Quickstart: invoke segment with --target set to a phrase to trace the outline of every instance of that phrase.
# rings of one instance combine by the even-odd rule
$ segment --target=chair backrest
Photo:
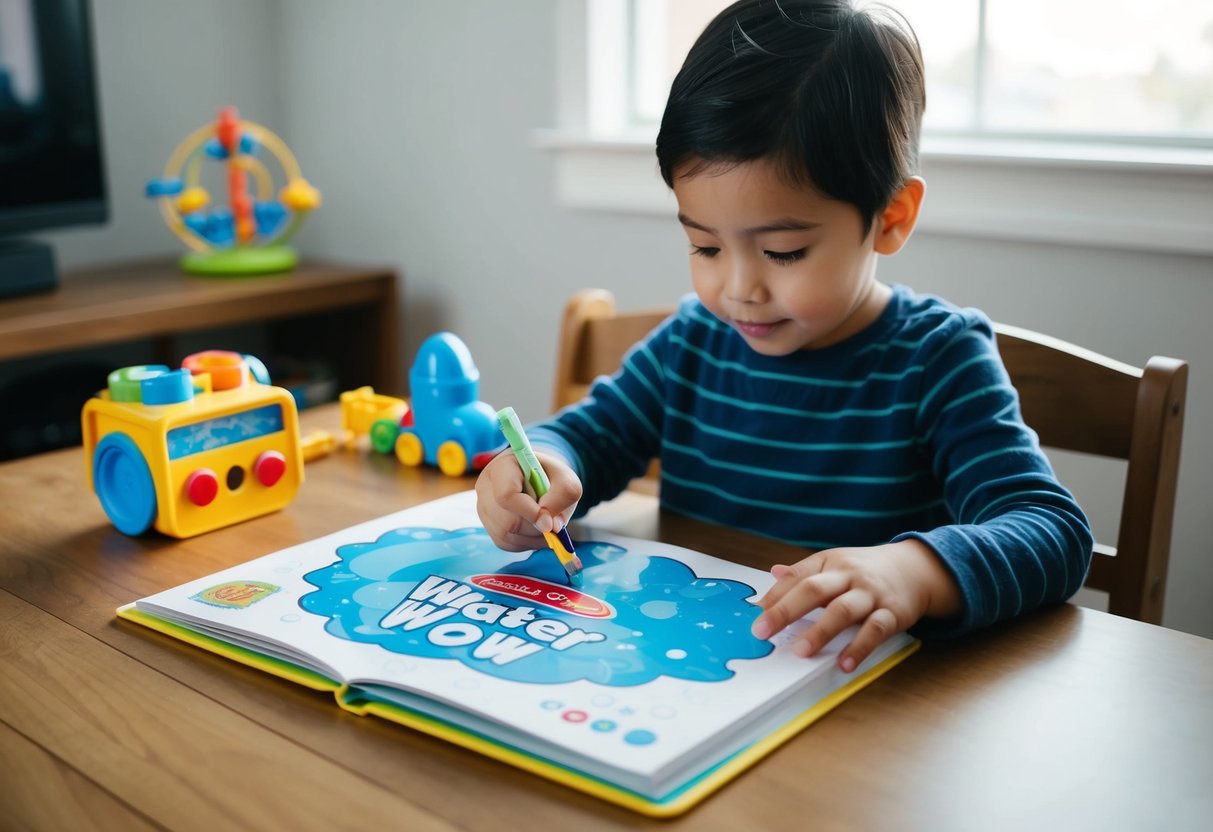
[[[1161,623],[1169,558],[1189,365],[1174,358],[1152,356],[1141,369],[1054,338],[1004,324],[995,324],[1000,353],[1019,395],[1024,421],[1036,431],[1043,446],[1128,461],[1116,546],[1097,543],[1085,585],[1109,593],[1109,612],[1151,623]]]
[[[553,411],[582,399],[595,377],[612,374],[620,365],[626,351],[669,315],[673,309],[643,311],[618,315],[614,295],[604,289],[587,289],[578,293],[567,302],[564,312],[557,355],[557,365],[553,397]]]
[[[1116,546],[1097,543],[1085,586],[1109,593],[1109,612],[1152,623],[1161,623],[1170,546],[1189,365],[1173,358],[1152,357],[1143,370],[1048,336],[1003,324],[995,324],[1000,353],[1019,395],[1024,419],[1037,433],[1043,446],[1125,460],[1128,464]],[[567,302],[561,331],[552,409],[556,410],[582,398],[595,377],[617,370],[625,351],[668,315],[673,309],[643,311],[619,315],[611,292],[591,288],[577,294]]]

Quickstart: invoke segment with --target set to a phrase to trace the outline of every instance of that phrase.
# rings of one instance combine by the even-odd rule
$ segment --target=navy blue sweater
[[[875,545],[910,537],[918,538],[940,555],[958,584],[964,601],[961,618],[947,622],[924,619],[913,631],[920,635],[954,635],[1069,597],[1083,583],[1093,542],[1085,515],[1054,474],[1033,433],[1022,421],[1018,400],[999,357],[990,323],[983,314],[896,286],[888,306],[873,325],[837,345],[776,357],[760,355],[690,295],[675,313],[629,351],[618,374],[596,380],[587,398],[529,430],[533,443],[566,456],[585,486],[579,512],[616,495],[656,457],[661,460],[661,507],[710,523],[724,524],[814,549]]]

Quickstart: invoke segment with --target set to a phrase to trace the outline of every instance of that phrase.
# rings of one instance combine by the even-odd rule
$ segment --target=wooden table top
[[[344,713],[330,697],[233,663],[114,618],[121,604],[275,550],[471,486],[473,481],[402,467],[391,457],[351,450],[311,463],[300,496],[282,512],[181,542],[156,535],[133,539],[116,532],[85,485],[79,448],[0,465],[0,828],[61,829],[617,829],[655,826],[699,830],[802,829],[1204,829],[1213,816],[1213,641],[1065,604],[951,643],[931,643],[682,818],[656,822],[392,723]],[[762,567],[795,552],[787,547],[657,513],[653,501],[633,496],[601,511],[593,523],[635,536],[650,536]],[[304,428],[336,429],[340,414],[332,405],[303,414]]]

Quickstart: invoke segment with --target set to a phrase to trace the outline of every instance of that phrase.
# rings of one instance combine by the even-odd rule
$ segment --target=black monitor
[[[58,283],[52,253],[45,243],[19,239],[17,235],[78,224],[103,223],[108,216],[89,4],[88,0],[0,0],[0,297],[52,289]]]

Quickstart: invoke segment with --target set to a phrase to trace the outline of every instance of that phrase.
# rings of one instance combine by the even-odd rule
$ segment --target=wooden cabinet
[[[263,330],[264,357],[286,357],[331,366],[339,391],[370,383],[381,392],[402,393],[404,388],[398,344],[397,275],[392,268],[308,262],[285,274],[244,277],[199,277],[183,274],[173,261],[161,259],[108,265],[66,274],[55,292],[0,301],[0,367],[8,368],[7,392],[0,406],[11,418],[0,430],[10,429],[16,409],[38,404],[37,372],[27,373],[18,392],[13,392],[13,368],[41,355],[88,356],[104,346],[139,343],[137,363],[160,363],[177,367],[186,350],[182,341],[204,342],[204,348],[231,348],[220,340],[231,328],[246,325]],[[36,422],[62,418],[70,426],[90,391],[68,390],[64,402],[48,406],[59,412],[30,416]],[[72,442],[70,436],[30,450],[40,450]],[[91,383],[93,391],[104,386],[104,376]],[[209,332],[215,332],[216,342],[205,341]],[[20,455],[0,449],[0,457]],[[55,380],[45,379],[50,390]]]

